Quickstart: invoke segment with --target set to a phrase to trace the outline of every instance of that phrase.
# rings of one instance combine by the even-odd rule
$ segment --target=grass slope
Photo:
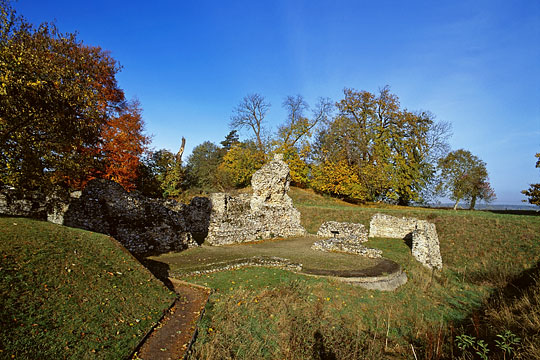
[[[121,359],[129,356],[143,336],[161,316],[176,296],[171,292],[115,241],[104,235],[27,219],[0,217],[0,325],[0,358],[33,359]]]
[[[400,239],[372,239],[365,245],[382,249],[384,256],[399,263],[407,273],[409,282],[392,293],[372,291],[328,279],[315,278],[270,268],[249,268],[186,278],[186,280],[206,285],[216,289],[209,302],[192,358],[236,358],[243,359],[264,358],[299,359],[414,358],[411,348],[412,343],[419,358],[431,359],[450,358],[466,358],[468,354],[460,353],[454,342],[455,336],[466,330],[476,310],[484,308],[496,292],[522,273],[533,268],[540,260],[540,217],[497,214],[487,212],[442,210],[388,206],[356,206],[299,189],[291,189],[290,194],[301,213],[303,225],[313,234],[324,220],[359,222],[368,226],[373,213],[381,212],[396,216],[412,216],[436,223],[444,266],[443,272],[434,275],[413,259],[408,246]],[[523,338],[522,345],[530,344],[531,329],[525,330],[511,326],[510,320],[497,333],[509,330]],[[491,343],[490,358],[503,358],[504,354]],[[538,304],[532,304],[521,316],[537,313],[540,309]],[[512,302],[507,306],[517,306]]]

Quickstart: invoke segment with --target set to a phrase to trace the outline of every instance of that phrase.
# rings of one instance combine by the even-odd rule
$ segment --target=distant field
[[[175,294],[171,292],[114,240],[104,235],[43,222],[20,218],[0,217],[0,359],[124,359],[132,353],[144,335],[159,319],[175,298]]]
[[[540,212],[540,207],[523,203],[521,204],[485,204],[481,203],[475,205],[475,210],[486,210],[503,211],[507,210],[512,211],[525,211]],[[454,204],[448,203],[442,203],[437,205],[430,205],[438,208],[453,208]],[[465,204],[458,206],[458,209],[468,209],[468,206]]]

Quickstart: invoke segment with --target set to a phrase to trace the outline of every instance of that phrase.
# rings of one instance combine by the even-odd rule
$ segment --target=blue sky
[[[375,92],[387,84],[400,99],[402,106],[411,110],[429,110],[440,120],[452,122],[454,134],[450,141],[453,149],[466,148],[487,163],[490,179],[498,197],[496,203],[517,204],[524,197],[519,193],[531,183],[540,181],[540,171],[534,167],[534,154],[540,151],[540,0],[437,1],[134,1],[19,0],[13,6],[33,24],[54,20],[62,32],[78,31],[83,42],[107,49],[124,68],[118,76],[119,83],[129,97],[137,97],[142,105],[147,132],[153,135],[153,147],[176,151],[183,135],[187,140],[186,152],[207,139],[218,144],[229,131],[229,119],[233,109],[245,94],[259,92],[273,105],[266,119],[274,130],[286,117],[281,105],[284,96],[302,94],[311,105],[321,96],[339,100],[345,87]]]

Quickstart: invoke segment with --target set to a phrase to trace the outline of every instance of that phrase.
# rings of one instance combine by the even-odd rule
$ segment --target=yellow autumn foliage
[[[232,146],[232,147],[225,155],[221,163],[218,167],[218,175],[220,179],[223,179],[224,184],[221,185],[226,188],[231,186],[239,188],[247,186],[250,184],[252,175],[259,169],[262,167],[266,159],[265,155],[256,149],[256,147],[250,143],[239,143]]]
[[[365,186],[362,186],[358,175],[359,171],[354,165],[350,165],[344,160],[334,162],[326,160],[313,168],[313,175],[312,186],[315,190],[344,198],[354,199],[360,201],[365,201],[368,195]]]

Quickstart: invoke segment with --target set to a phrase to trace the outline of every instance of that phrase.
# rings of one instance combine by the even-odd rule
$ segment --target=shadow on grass
[[[164,283],[164,284],[169,290],[174,291],[174,287],[169,279],[169,275],[170,267],[168,264],[158,261],[152,260],[153,259],[144,258],[139,261],[158,279]]]
[[[524,271],[520,274],[512,279],[504,288],[499,291],[499,295],[507,299],[512,299],[518,297],[522,297],[524,293],[528,291],[535,283],[536,279],[540,279],[540,260],[535,266],[529,269]],[[492,295],[489,301],[491,302],[494,300]]]
[[[336,356],[331,349],[326,349],[324,342],[324,337],[318,329],[314,334],[313,358],[317,360],[336,360]]]
[[[446,333],[437,332],[427,333],[423,341],[416,341],[415,345],[421,349],[420,354],[426,358],[445,359],[453,358],[454,354],[458,355],[462,353],[455,340],[457,335],[468,335],[485,342],[490,350],[490,359],[504,359],[505,355],[496,342],[502,340],[498,337],[508,330],[521,338],[521,344],[528,340],[534,342],[540,332],[540,323],[533,320],[540,308],[540,304],[536,301],[540,287],[540,261],[535,266],[512,278],[500,271],[494,272],[484,271],[468,275],[467,280],[480,283],[496,277],[499,284],[506,278],[505,285],[495,290],[483,304],[469,313],[462,321],[452,324]],[[444,341],[446,350],[438,356],[430,356],[432,343]],[[528,358],[530,350],[522,350],[527,352],[515,358]],[[519,349],[520,344],[513,347]],[[494,319],[492,314],[498,314]]]

